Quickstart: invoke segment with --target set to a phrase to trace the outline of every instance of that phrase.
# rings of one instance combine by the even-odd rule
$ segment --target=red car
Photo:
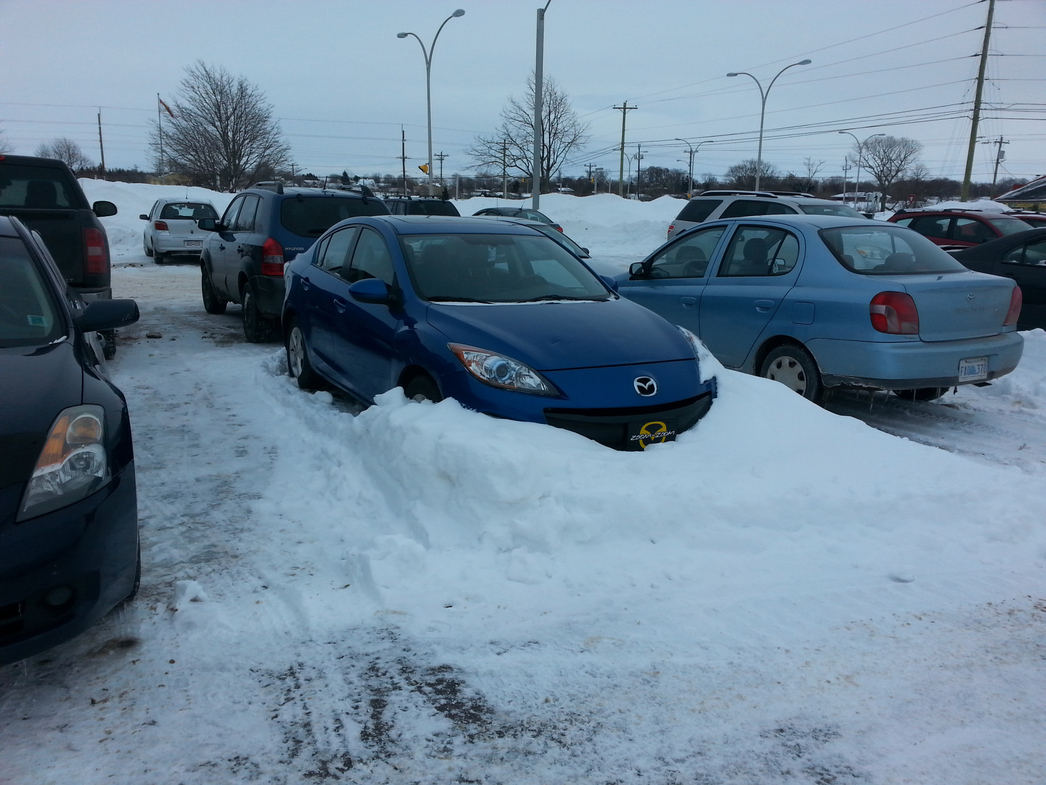
[[[1020,219],[1003,213],[959,209],[902,211],[887,220],[910,228],[926,237],[936,244],[947,249],[958,249],[975,246],[995,239],[1034,228],[1031,224]]]

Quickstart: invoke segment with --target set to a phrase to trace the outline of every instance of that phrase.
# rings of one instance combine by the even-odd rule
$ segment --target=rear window
[[[389,214],[389,209],[379,200],[371,197],[367,200],[325,196],[315,197],[296,196],[282,201],[280,219],[282,226],[293,234],[304,237],[318,237],[329,228],[340,221],[351,217],[381,215]]]
[[[677,217],[677,220],[687,221],[697,223],[707,220],[709,216],[722,202],[722,200],[716,199],[703,199],[699,200],[691,200],[685,205]]]
[[[819,234],[827,246],[846,269],[859,274],[876,275],[934,274],[964,272],[966,268],[934,243],[916,232],[905,228],[875,222],[873,226],[855,226],[820,230]]]
[[[168,220],[188,219],[197,220],[205,218],[213,219],[217,220],[218,216],[213,206],[207,203],[198,203],[186,202],[184,203],[170,203],[164,206],[161,212],[160,218]]]
[[[72,183],[61,169],[12,164],[0,166],[0,207],[7,207],[37,209],[78,208],[86,206],[77,192],[78,188],[74,180]]]
[[[406,213],[413,215],[458,216],[461,214],[451,202],[433,200],[431,201],[413,201],[406,203]]]
[[[46,280],[19,238],[1,237],[0,242],[0,348],[48,345],[66,334],[59,310]]]

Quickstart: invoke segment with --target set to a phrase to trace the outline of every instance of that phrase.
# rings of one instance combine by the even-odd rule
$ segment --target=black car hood
[[[25,481],[30,475],[51,424],[63,409],[83,403],[83,371],[71,341],[66,341],[43,347],[10,348],[0,349],[0,489]]]

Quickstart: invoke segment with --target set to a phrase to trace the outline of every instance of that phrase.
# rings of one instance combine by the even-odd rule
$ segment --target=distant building
[[[1030,182],[996,198],[994,201],[1001,202],[1012,207],[1041,211],[1046,201],[1046,175],[1035,179]]]

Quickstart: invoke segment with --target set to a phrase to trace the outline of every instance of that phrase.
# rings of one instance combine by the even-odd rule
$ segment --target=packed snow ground
[[[563,430],[484,418],[454,403],[410,404],[395,390],[365,412],[330,393],[304,394],[287,378],[282,348],[244,344],[235,305],[222,317],[203,313],[196,267],[154,264],[142,254],[139,220],[163,187],[87,182],[88,196],[115,200],[121,213],[106,220],[115,256],[114,293],[138,299],[143,319],[122,333],[112,375],[128,396],[135,435],[144,557],[143,589],[137,602],[65,646],[0,671],[0,783],[424,783],[1041,783],[1046,766],[1046,518],[1046,332],[1027,332],[1025,357],[1016,373],[987,389],[966,388],[943,404],[891,404],[861,398],[818,409],[777,384],[719,369],[720,398],[695,430],[643,454],[616,453]],[[623,269],[659,244],[679,202],[548,196],[541,206],[608,271]],[[895,433],[914,420],[920,438],[946,450],[884,433],[855,418],[863,412],[882,412]],[[229,196],[195,190],[223,209]],[[460,202],[468,214],[494,200]]]

